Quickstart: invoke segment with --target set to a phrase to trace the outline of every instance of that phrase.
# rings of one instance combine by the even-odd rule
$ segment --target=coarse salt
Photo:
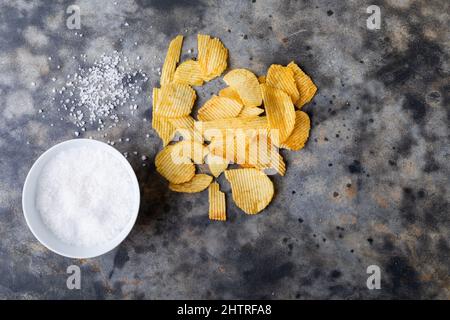
[[[134,200],[132,179],[123,164],[111,153],[87,146],[70,148],[59,153],[45,165],[38,180],[36,194],[36,207],[41,216],[44,223],[54,235],[67,244],[85,247],[90,247],[106,243],[116,237],[128,224],[133,214]]]

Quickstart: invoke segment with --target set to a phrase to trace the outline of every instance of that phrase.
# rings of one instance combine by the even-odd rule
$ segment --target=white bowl
[[[127,236],[133,227],[136,221],[139,209],[140,199],[140,193],[138,181],[132,167],[122,154],[114,148],[102,142],[89,139],[73,139],[58,144],[50,148],[39,157],[30,169],[25,181],[22,194],[22,205],[25,219],[31,231],[38,240],[46,247],[50,250],[58,254],[71,258],[92,258],[103,254],[111,250],[120,244]],[[115,237],[107,243],[91,247],[75,246],[66,244],[54,235],[43,222],[40,214],[35,207],[36,189],[38,179],[42,170],[47,162],[60,152],[75,147],[80,147],[85,146],[94,147],[98,149],[109,153],[120,161],[132,180],[134,201],[132,215],[128,223],[122,231]]]

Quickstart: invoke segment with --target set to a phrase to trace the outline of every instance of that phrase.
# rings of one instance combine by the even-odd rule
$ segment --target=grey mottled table
[[[1,1],[0,13],[0,298],[267,298],[271,299],[350,298],[450,298],[449,221],[449,53],[449,1],[161,1],[74,1],[81,9],[81,37],[66,27],[66,8],[73,2],[27,1]],[[195,46],[198,31],[220,37],[230,52],[229,67],[246,67],[261,75],[271,63],[287,63],[294,59],[312,76],[320,90],[313,102],[305,108],[313,123],[310,140],[301,152],[283,152],[288,168],[285,178],[273,177],[277,195],[264,213],[248,217],[228,199],[228,222],[212,224],[207,217],[207,194],[176,194],[168,190],[166,183],[155,171],[152,162],[162,143],[150,127],[150,92],[158,82],[157,68],[161,67],[168,41],[178,33],[186,36],[184,51]],[[122,152],[139,152],[129,157],[142,186],[142,205],[137,224],[127,239],[115,250],[98,258],[78,261],[60,257],[41,246],[28,229],[22,214],[21,191],[27,171],[42,152],[54,144],[74,137],[75,126],[59,111],[52,89],[55,85],[50,79],[71,72],[80,54],[86,53],[91,60],[115,49],[130,57],[141,56],[140,66],[150,76],[138,98],[139,111],[108,132],[108,137],[90,128],[79,137],[91,137],[104,141],[128,136],[131,140],[114,144]],[[66,285],[66,267],[72,264],[80,265],[82,274],[81,290],[67,290]],[[366,7],[375,3],[381,7],[381,29],[368,30]],[[381,290],[368,290],[366,269],[371,264],[381,268]],[[216,80],[200,90],[200,102],[225,84]],[[146,167],[142,166],[141,154],[149,156]],[[230,187],[221,179],[225,190]]]

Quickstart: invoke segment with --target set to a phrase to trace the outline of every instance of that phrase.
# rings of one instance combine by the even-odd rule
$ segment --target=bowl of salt
[[[25,219],[32,233],[48,249],[60,255],[72,258],[92,258],[103,254],[113,249],[125,239],[133,227],[137,218],[140,202],[140,193],[138,181],[132,167],[121,153],[109,145],[99,141],[88,139],[73,139],[55,145],[42,154],[33,165],[26,178],[22,194],[22,205]]]

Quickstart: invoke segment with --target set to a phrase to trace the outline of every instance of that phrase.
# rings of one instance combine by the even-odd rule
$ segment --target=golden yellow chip
[[[219,96],[228,98],[236,100],[239,104],[243,105],[243,103],[237,91],[231,87],[226,87],[222,89],[221,89],[218,94]]]
[[[274,189],[273,184],[266,174],[254,168],[246,168],[242,169],[225,170],[225,178],[229,181],[231,186],[233,199],[238,207],[248,214],[256,214],[263,210],[270,202],[274,194]]]
[[[179,83],[186,84],[194,86],[200,86],[204,83],[203,78],[198,61],[188,60],[182,63],[176,68],[174,76],[174,82]]]
[[[232,129],[269,129],[268,119],[264,116],[259,117],[240,117],[236,118],[220,119],[209,121],[199,121],[198,125],[203,131],[211,129],[217,129],[221,130]]]
[[[258,80],[255,75],[251,72],[245,69],[234,69],[226,74],[223,79],[227,85],[231,87],[237,91],[244,105],[248,107],[255,107],[260,106],[262,102],[262,98],[261,89]]]
[[[235,138],[234,134],[226,136],[223,137],[217,136],[212,139],[210,144],[208,145],[208,149],[211,154],[219,157],[223,159],[228,162],[235,162],[237,155],[237,145],[235,142]],[[245,148],[244,151],[245,153]]]
[[[189,85],[183,84],[173,83],[169,83],[171,84],[163,85],[159,90],[157,104],[156,114],[165,117],[176,118],[186,116],[190,114],[196,98],[196,93]]]
[[[243,107],[241,111],[238,116],[239,117],[254,117],[259,115],[264,112],[264,109],[256,107]]]
[[[158,98],[160,93],[160,88],[153,88],[153,101],[152,122],[152,126],[162,140],[163,142],[163,146],[166,146],[172,139],[174,135],[174,128],[168,120],[168,119],[157,115],[158,102]]]
[[[236,100],[224,97],[214,96],[206,102],[198,111],[198,119],[202,121],[210,121],[218,119],[231,118],[237,117],[243,107]]]
[[[226,209],[225,194],[220,191],[219,185],[216,181],[210,184],[208,192],[209,196],[209,219],[213,220],[226,221]]]
[[[208,81],[222,74],[222,72],[226,69],[227,65],[228,51],[223,45],[219,39],[215,38],[211,39],[210,35],[206,35],[198,34],[198,60],[201,72],[205,81]]]
[[[174,132],[177,132],[182,138],[183,136],[183,140],[194,140],[203,143],[203,139],[201,133],[196,131],[194,131],[194,125],[195,119],[190,116],[183,116],[185,117],[175,118],[167,118],[168,120],[172,125],[174,129]]]
[[[175,133],[175,129],[171,123],[170,124],[169,118],[162,117],[155,114],[153,114],[152,119],[152,126],[153,128],[157,133],[163,142],[163,146],[166,146],[173,138]]]
[[[196,174],[190,181],[180,184],[176,184],[170,183],[169,185],[169,189],[176,192],[193,193],[201,192],[202,191],[206,189],[211,183],[213,178],[210,176],[206,174]]]
[[[266,83],[266,76],[262,76],[264,75],[260,76],[259,75],[258,80],[260,84],[265,83]]]
[[[201,143],[197,141],[191,140],[183,140],[173,145],[175,150],[173,150],[174,154],[178,155],[178,158],[184,158],[186,157],[193,161],[196,164],[204,164],[204,158],[208,155],[209,151],[208,147],[205,146]]]
[[[227,169],[228,165],[229,162],[220,156],[219,156],[212,154],[208,154],[207,161],[209,169],[213,176],[217,178],[221,173]]]
[[[292,132],[295,124],[295,108],[290,97],[283,91],[277,88],[271,87],[266,84],[261,84],[264,100],[265,111],[266,111],[268,121],[272,134],[278,133],[279,142],[282,142],[286,140]],[[277,145],[279,143],[273,142]]]
[[[315,94],[317,90],[317,88],[310,77],[302,71],[300,67],[293,61],[286,66],[292,70],[293,69],[295,82],[299,92],[299,99],[294,104],[299,108],[300,108],[307,103],[311,101]]]
[[[186,182],[190,180],[194,177],[195,173],[195,166],[188,157],[180,157],[178,152],[176,152],[175,145],[168,145],[162,150],[158,153],[155,159],[155,164],[157,172],[158,172],[170,182],[174,184],[180,184]]]
[[[267,73],[266,82],[267,85],[283,90],[286,93],[291,97],[293,103],[299,99],[299,92],[296,85],[294,77],[294,73],[292,69],[284,66],[274,64],[270,66],[270,67]]]
[[[303,148],[309,136],[310,126],[310,118],[305,112],[298,110],[296,113],[296,117],[294,129],[290,136],[281,145],[282,148],[284,148],[296,151]]]
[[[278,148],[273,144],[269,136],[265,134],[259,134],[251,139],[247,146],[248,150],[247,151],[248,162],[246,164],[254,167],[260,170],[273,170],[283,176],[286,171],[286,167],[283,158],[279,152]]]
[[[170,42],[165,61],[162,68],[161,77],[160,81],[161,85],[165,85],[170,83],[173,81],[176,65],[179,61],[182,47],[183,40],[183,36],[179,35]]]

